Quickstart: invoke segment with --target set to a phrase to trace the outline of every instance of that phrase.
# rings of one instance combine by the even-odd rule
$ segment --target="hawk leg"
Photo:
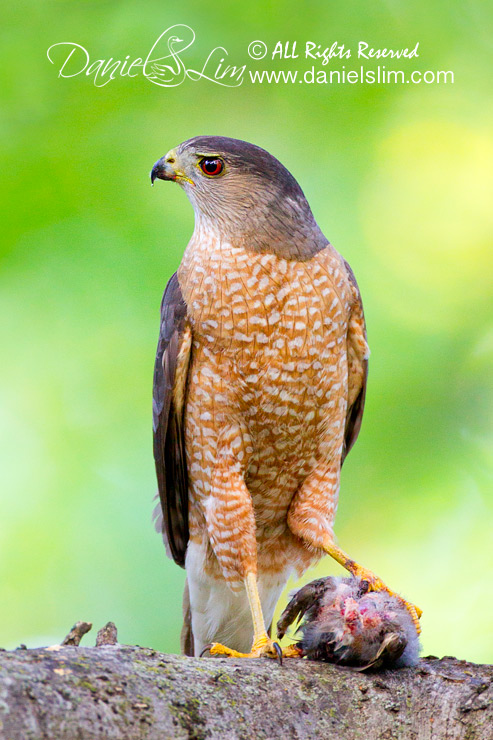
[[[248,572],[244,581],[248,597],[251,610],[254,629],[254,634],[252,647],[250,653],[242,653],[227,647],[219,643],[212,643],[209,649],[210,655],[221,655],[229,657],[242,658],[251,658],[268,657],[276,659],[281,657],[301,657],[300,651],[296,655],[290,646],[285,650],[281,650],[278,644],[271,640],[266,630],[257,585],[256,576],[254,572]]]
[[[292,501],[288,515],[288,524],[292,532],[313,547],[320,548],[334,559],[353,575],[366,580],[369,584],[369,590],[378,591],[385,590],[391,595],[396,596],[408,610],[419,635],[421,631],[419,620],[422,613],[420,609],[404,599],[386,586],[382,580],[369,570],[363,567],[350,558],[351,557],[335,544],[332,534],[332,528],[335,516],[339,487],[340,463],[332,448],[332,463],[321,465],[315,469],[302,485]]]
[[[225,579],[234,584],[243,581],[247,593],[253,624],[253,643],[250,653],[243,653],[218,643],[214,643],[208,648],[211,655],[223,655],[231,657],[280,657],[281,650],[277,644],[272,641],[266,629],[257,582],[256,566],[257,550],[255,518],[251,496],[245,483],[244,474],[249,456],[248,446],[249,438],[243,423],[231,421],[222,431],[218,441],[216,460],[212,481],[212,486],[205,514],[210,541]]]

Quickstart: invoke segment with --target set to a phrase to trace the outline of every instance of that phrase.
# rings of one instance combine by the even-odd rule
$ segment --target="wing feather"
[[[175,273],[168,282],[161,304],[161,324],[154,371],[153,396],[153,445],[161,512],[157,515],[157,528],[162,532],[168,553],[176,563],[183,567],[189,537],[188,520],[188,484],[184,432],[184,409],[191,352],[192,334],[186,318],[186,305]]]
[[[364,409],[368,374],[368,360],[369,352],[366,337],[366,327],[362,302],[358,285],[350,265],[345,261],[348,276],[355,295],[355,303],[349,322],[347,343],[348,357],[348,407],[346,417],[345,433],[341,464],[356,441],[361,427]]]

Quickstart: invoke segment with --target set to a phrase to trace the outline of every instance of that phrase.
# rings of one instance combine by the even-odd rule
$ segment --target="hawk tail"
[[[189,591],[188,582],[186,579],[184,588],[182,605],[183,611],[183,624],[180,637],[180,645],[182,654],[190,657],[194,657],[194,639],[192,631],[191,616],[191,609]]]

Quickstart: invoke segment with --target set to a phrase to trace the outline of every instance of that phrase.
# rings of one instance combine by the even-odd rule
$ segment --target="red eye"
[[[224,164],[222,160],[218,158],[212,158],[204,157],[199,163],[200,167],[204,173],[209,176],[217,176],[222,172],[224,168]]]

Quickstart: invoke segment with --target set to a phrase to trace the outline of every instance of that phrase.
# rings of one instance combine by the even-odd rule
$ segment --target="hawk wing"
[[[358,285],[350,265],[345,261],[348,277],[355,295],[355,302],[349,322],[347,341],[348,365],[348,405],[346,417],[344,444],[341,460],[341,465],[357,439],[361,426],[365,402],[368,371],[368,361],[369,351],[366,339],[366,327],[362,302]]]
[[[160,503],[156,512],[156,528],[162,532],[167,551],[177,564],[184,566],[189,535],[188,522],[188,485],[184,433],[184,410],[191,351],[192,333],[186,318],[186,305],[175,273],[168,282],[161,304],[161,324],[154,371],[153,394],[153,445]]]

